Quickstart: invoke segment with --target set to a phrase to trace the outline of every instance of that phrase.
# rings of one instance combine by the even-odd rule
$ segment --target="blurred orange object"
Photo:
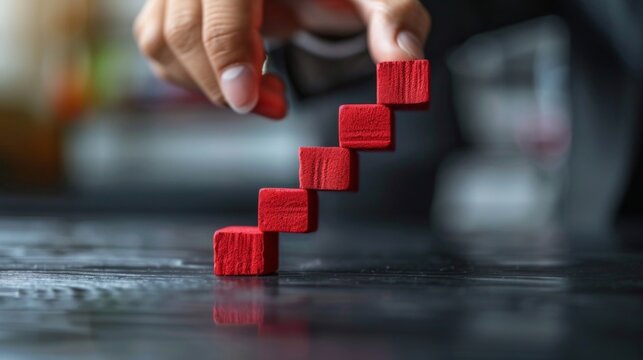
[[[61,185],[62,177],[62,131],[56,124],[34,121],[33,116],[28,113],[15,110],[0,110],[0,175],[0,185],[3,189],[18,190],[47,190],[55,188]]]
[[[88,106],[91,100],[90,87],[86,76],[72,68],[63,70],[60,74],[54,81],[51,97],[54,118],[60,122],[68,122],[78,119],[83,112]]]

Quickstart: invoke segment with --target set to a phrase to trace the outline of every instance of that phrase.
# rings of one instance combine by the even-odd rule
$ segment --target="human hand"
[[[152,69],[157,76],[185,88],[202,91],[216,106],[228,106],[236,112],[244,114],[250,111],[271,118],[281,118],[286,114],[286,103],[283,83],[275,74],[262,74],[261,69],[265,58],[262,35],[286,38],[297,30],[302,29],[325,33],[347,33],[367,26],[369,51],[375,62],[423,58],[422,49],[430,28],[430,16],[418,0],[148,0],[134,24],[134,34],[140,49],[150,62]]]

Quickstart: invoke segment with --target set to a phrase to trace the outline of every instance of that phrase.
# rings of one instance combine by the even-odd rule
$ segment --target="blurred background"
[[[337,146],[337,107],[344,103],[373,103],[375,99],[374,67],[365,51],[365,38],[362,34],[340,39],[300,32],[290,43],[266,43],[270,51],[269,68],[282,74],[288,83],[291,109],[285,121],[273,122],[251,116],[241,117],[213,107],[201,95],[188,93],[154,79],[131,36],[131,26],[143,0],[0,0],[0,212],[7,214],[133,214],[198,215],[239,214],[254,216],[259,187],[298,187],[298,146]],[[613,128],[632,136],[599,139],[606,130],[582,119],[596,115],[611,124],[632,123],[640,103],[640,61],[641,24],[636,21],[641,6],[634,1],[472,1],[425,1],[433,17],[433,31],[426,49],[433,66],[431,111],[397,113],[397,151],[360,154],[360,193],[322,193],[321,197],[321,223],[381,222],[426,224],[449,232],[472,233],[489,231],[528,232],[537,229],[561,229],[602,230],[612,225],[614,211],[627,184],[628,152],[635,140],[631,126]],[[608,91],[623,101],[615,105],[625,112],[594,111],[596,93],[587,95],[593,87]],[[575,61],[598,61],[605,81],[575,89],[575,79],[593,78],[573,73],[583,70],[591,74],[596,67]],[[630,90],[625,93],[608,86],[611,80]],[[592,48],[592,56],[580,55],[586,47]]]

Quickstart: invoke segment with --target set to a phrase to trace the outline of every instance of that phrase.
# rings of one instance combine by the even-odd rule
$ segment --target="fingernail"
[[[415,35],[408,31],[401,31],[397,37],[397,42],[399,47],[410,56],[414,58],[419,59],[424,57],[423,46],[419,39]]]
[[[258,101],[258,88],[255,77],[255,73],[252,67],[248,64],[240,64],[228,67],[221,75],[220,84],[222,92],[229,106],[237,113],[242,114],[246,114],[254,109]]]

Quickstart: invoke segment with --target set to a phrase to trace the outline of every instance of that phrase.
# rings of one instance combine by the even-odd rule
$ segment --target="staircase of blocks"
[[[214,272],[217,276],[266,275],[277,272],[279,260],[279,232],[308,233],[317,230],[318,214],[318,200],[317,191],[356,191],[358,168],[356,151],[392,150],[394,146],[394,111],[399,110],[428,110],[430,98],[430,64],[428,60],[382,62],[377,65],[377,104],[350,104],[339,106],[339,147],[300,147],[299,152],[299,189],[279,188],[264,188],[259,191],[257,226],[230,226],[217,230],[213,236]]]

